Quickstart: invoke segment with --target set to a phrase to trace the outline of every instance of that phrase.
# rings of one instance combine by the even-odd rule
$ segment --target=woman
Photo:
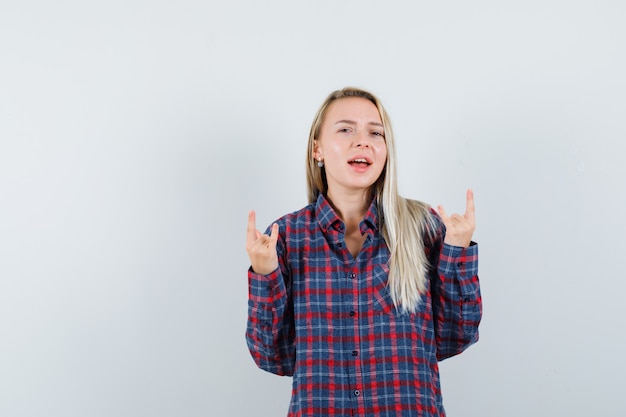
[[[294,376],[289,416],[444,416],[437,361],[460,353],[477,340],[482,307],[477,271],[477,246],[471,240],[475,225],[473,193],[468,189],[466,213],[448,216],[442,207],[436,212],[423,203],[402,198],[397,193],[394,140],[389,119],[379,100],[368,92],[353,88],[346,88],[330,94],[317,113],[310,131],[307,155],[307,171],[309,206],[280,218],[265,235],[256,230],[254,211],[249,213],[246,248],[252,265],[249,270],[249,312],[246,339],[253,358],[260,368],[276,374]]]

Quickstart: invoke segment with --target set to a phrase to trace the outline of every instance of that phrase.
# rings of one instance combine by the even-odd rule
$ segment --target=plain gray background
[[[25,1],[0,0],[0,416],[285,416],[290,395],[290,381],[256,369],[244,341],[247,302],[245,235],[247,210],[257,209],[259,228],[306,204],[304,164],[307,133],[315,111],[330,91],[350,84],[374,91],[384,102],[394,122],[398,151],[401,194],[462,212],[466,187],[475,189],[484,311],[480,342],[460,356],[441,363],[444,400],[449,416],[623,416],[625,359],[623,243],[626,232],[626,172],[623,161],[626,132],[626,4],[621,1],[328,1]]]

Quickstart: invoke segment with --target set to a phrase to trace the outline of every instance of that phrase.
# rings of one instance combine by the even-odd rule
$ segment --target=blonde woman
[[[260,368],[276,374],[293,376],[293,390],[288,416],[444,416],[437,362],[460,353],[477,340],[482,306],[477,270],[478,262],[477,245],[471,240],[475,225],[473,193],[468,189],[466,213],[448,215],[440,205],[436,211],[421,202],[402,198],[397,191],[394,139],[389,119],[380,101],[369,92],[354,88],[345,88],[330,94],[320,108],[311,127],[307,152],[308,206],[279,219],[263,234],[257,230],[254,210],[249,213],[246,248],[251,262],[249,272],[249,302],[246,338],[252,357]]]

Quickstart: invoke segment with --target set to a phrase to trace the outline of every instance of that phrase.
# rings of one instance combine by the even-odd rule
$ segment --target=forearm
[[[248,316],[246,338],[249,350],[257,366],[269,372],[281,375],[292,375],[295,357],[294,344],[293,317],[292,310],[289,306],[288,290],[281,269],[277,269],[268,275],[255,274],[252,270],[248,271],[249,287]]]
[[[437,357],[441,360],[459,354],[469,346],[478,340],[478,328],[482,315],[482,302],[478,277],[478,249],[476,244],[472,243],[469,247],[465,248],[444,244],[440,253],[437,271],[437,276],[432,283],[433,309],[438,350]]]

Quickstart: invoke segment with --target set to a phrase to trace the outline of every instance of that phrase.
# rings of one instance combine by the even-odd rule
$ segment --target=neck
[[[339,216],[344,222],[348,231],[356,229],[358,230],[359,224],[364,217],[368,209],[371,202],[368,191],[360,191],[351,193],[341,192],[342,193],[333,192],[329,189],[326,196]]]

